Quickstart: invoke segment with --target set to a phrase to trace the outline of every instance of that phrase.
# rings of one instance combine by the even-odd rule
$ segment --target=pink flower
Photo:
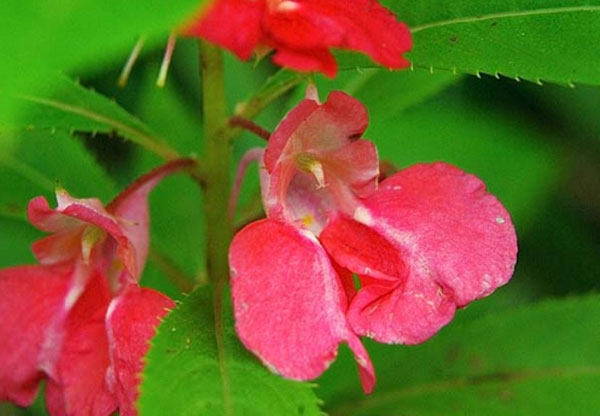
[[[20,266],[0,270],[0,317],[0,351],[0,400],[10,400],[21,406],[31,405],[36,396],[40,381],[46,380],[46,402],[50,415],[109,415],[118,409],[121,415],[136,415],[135,404],[143,357],[160,318],[174,305],[172,300],[156,291],[139,287],[138,280],[144,266],[148,249],[148,216],[147,195],[160,179],[189,162],[184,159],[166,165],[141,178],[122,193],[106,208],[96,199],[75,199],[64,190],[56,191],[58,206],[53,210],[42,196],[32,199],[28,208],[29,219],[37,228],[52,234],[34,243],[32,249],[40,265]]]
[[[333,47],[365,52],[375,61],[388,68],[404,68],[410,64],[401,56],[411,48],[410,32],[404,24],[397,21],[394,15],[374,0],[222,0],[216,0],[211,8],[188,24],[182,32],[187,35],[202,37],[233,52],[241,59],[248,59],[257,48],[264,50],[275,49],[273,60],[276,64],[302,71],[320,71],[331,77],[335,76],[338,67],[329,49]]]
[[[262,159],[261,180],[267,218],[248,225],[235,236],[230,252],[232,291],[237,331],[243,343],[274,371],[292,379],[304,380],[318,377],[335,358],[339,343],[347,342],[355,355],[364,390],[371,393],[375,382],[373,367],[358,337],[367,336],[383,343],[417,344],[425,341],[451,320],[456,309],[487,295],[510,279],[516,260],[516,236],[509,214],[479,179],[445,163],[419,164],[401,171],[378,184],[378,158],[374,143],[360,138],[367,125],[367,111],[358,101],[341,92],[332,92],[324,105],[306,98],[288,114],[273,133]],[[360,284],[355,285],[353,275],[357,275]]]

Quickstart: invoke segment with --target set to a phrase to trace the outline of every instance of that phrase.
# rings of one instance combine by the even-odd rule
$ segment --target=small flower
[[[354,354],[365,393],[371,392],[375,382],[374,369],[358,336],[367,336],[384,343],[418,344],[427,340],[452,319],[456,309],[491,293],[510,279],[516,260],[516,235],[509,215],[497,199],[488,193],[479,179],[445,163],[418,164],[394,174],[378,185],[378,156],[373,142],[360,138],[367,125],[367,111],[358,101],[341,92],[332,92],[324,105],[306,98],[286,116],[271,137],[262,158],[261,182],[267,218],[250,224],[236,235],[230,250],[230,259],[236,328],[242,342],[270,368],[286,377],[302,380],[318,377],[335,358],[339,342],[347,342]]]
[[[210,9],[185,26],[183,34],[204,38],[233,52],[241,59],[247,59],[255,52],[264,53],[270,49],[275,49],[273,60],[276,64],[302,71],[320,71],[331,77],[335,77],[337,65],[330,51],[331,47],[360,51],[366,53],[375,61],[388,68],[406,68],[410,63],[401,55],[411,49],[410,32],[404,24],[397,21],[393,14],[374,0],[255,0],[216,0]]]
[[[161,293],[137,285],[147,257],[149,225],[147,195],[160,179],[190,161],[180,160],[166,165],[143,177],[123,192],[106,209],[98,199],[75,199],[62,189],[56,191],[58,206],[53,210],[42,196],[33,199],[28,206],[28,218],[34,226],[52,234],[34,243],[32,249],[40,265],[18,266],[0,270],[0,316],[0,339],[2,354],[0,358],[0,400],[10,400],[21,406],[31,405],[36,395],[41,380],[46,380],[46,402],[50,415],[110,415],[118,409],[121,415],[136,415],[135,404],[143,357],[160,318],[174,305],[173,301]]]

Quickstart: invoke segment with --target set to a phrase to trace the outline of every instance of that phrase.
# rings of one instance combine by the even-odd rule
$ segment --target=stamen
[[[322,164],[318,161],[316,157],[309,153],[301,153],[296,156],[296,163],[299,169],[312,174],[315,178],[317,182],[317,189],[325,188],[326,184],[325,183],[324,172]]]
[[[318,91],[315,83],[311,81],[309,81],[306,88],[305,97],[307,99],[312,100],[318,103],[320,103],[319,98]]]
[[[176,35],[173,31],[169,36],[168,40],[160,70],[156,85],[162,88],[165,85],[168,71],[169,68],[176,41]]]
[[[100,228],[95,226],[89,226],[85,228],[82,237],[82,257],[85,264],[89,264],[90,259],[92,250],[95,246],[103,241],[106,236],[106,232]]]
[[[133,67],[142,49],[146,39],[146,36],[141,36],[135,45],[124,66],[118,80],[118,86],[122,88],[126,86]]]

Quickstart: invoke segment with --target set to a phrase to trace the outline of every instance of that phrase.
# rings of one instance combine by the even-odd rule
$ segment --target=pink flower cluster
[[[58,207],[53,210],[42,196],[33,199],[28,206],[29,220],[39,229],[52,234],[34,243],[32,248],[39,264],[0,269],[0,317],[0,400],[10,400],[22,406],[29,406],[36,397],[40,381],[46,380],[46,405],[51,416],[72,415],[109,415],[117,410],[124,416],[137,414],[134,404],[145,354],[160,318],[174,305],[173,301],[159,292],[139,286],[138,281],[147,258],[149,225],[147,195],[160,179],[188,164],[190,160],[179,160],[163,166],[141,178],[122,193],[106,208],[96,199],[75,199],[64,190],[56,191]]]
[[[374,143],[360,137],[367,127],[367,111],[360,102],[341,92],[332,92],[324,104],[308,97],[291,110],[272,135],[261,159],[261,179],[266,218],[248,225],[235,236],[230,251],[231,280],[237,331],[243,343],[272,370],[288,378],[303,380],[318,377],[335,358],[339,344],[346,341],[355,356],[364,390],[371,393],[375,383],[374,369],[359,336],[366,336],[383,343],[416,344],[427,340],[452,319],[456,310],[479,298],[486,296],[509,280],[513,272],[517,251],[516,236],[509,214],[478,178],[446,163],[418,164],[401,171],[378,183],[379,163]]]
[[[216,0],[209,10],[187,24],[183,30],[185,35],[202,37],[233,52],[241,59],[248,59],[254,51],[263,52],[274,49],[273,61],[279,65],[302,71],[320,71],[332,78],[336,75],[337,64],[329,48],[334,47],[364,52],[381,65],[390,68],[405,68],[410,64],[402,55],[411,49],[412,44],[409,29],[402,23],[398,22],[394,15],[374,0]]]

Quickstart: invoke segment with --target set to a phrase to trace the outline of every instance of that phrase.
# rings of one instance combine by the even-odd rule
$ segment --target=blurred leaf
[[[0,49],[6,58],[0,70],[0,90],[22,92],[26,87],[34,90],[45,81],[46,75],[58,69],[62,70],[105,67],[107,63],[121,60],[125,63],[125,54],[131,50],[140,35],[154,36],[165,35],[205,4],[205,0],[174,0],[167,2],[159,0],[139,0],[117,1],[95,0],[3,0],[0,18]],[[0,111],[7,96],[2,94],[0,100]]]
[[[594,211],[580,207],[565,200],[566,192],[558,192],[555,197],[539,211],[537,216],[528,233],[520,239],[521,258],[519,267],[523,267],[529,270],[535,270],[538,276],[539,284],[547,294],[555,295],[579,293],[584,293],[600,290],[599,274],[600,268],[600,236],[598,224],[594,225],[591,220]],[[582,177],[575,180],[581,181]],[[568,183],[565,187],[570,187]]]
[[[0,214],[0,230],[3,230],[0,234],[0,268],[22,264],[30,263],[34,263],[34,258],[30,248],[31,243],[36,239],[42,236],[42,233],[27,222],[24,216],[19,218],[8,218]]]
[[[153,132],[138,119],[123,109],[115,102],[102,95],[83,87],[64,76],[56,76],[49,79],[46,86],[34,95],[21,95],[19,99],[25,103],[20,118],[16,120],[4,120],[5,128],[22,128],[54,131],[60,129],[68,132],[77,131],[110,133],[114,132],[166,158],[177,156],[158,138],[154,137]]]
[[[156,256],[150,256],[155,266],[173,266],[182,279],[186,279],[190,285],[205,271],[203,205],[202,194],[199,185],[184,175],[176,175],[166,179],[157,186],[150,196],[152,222],[151,227],[151,236]],[[202,126],[199,120],[182,101],[173,85],[169,83],[163,88],[157,88],[154,82],[155,70],[151,65],[146,71],[136,113],[142,118],[149,121],[153,129],[169,137],[169,142],[185,153],[192,153],[201,147]],[[134,177],[128,177],[125,182],[131,181],[136,176],[151,169],[161,162],[156,156],[147,152],[137,152],[129,163],[134,173]],[[160,289],[177,298],[181,296],[166,285],[165,278],[150,268],[144,276],[144,282]]]
[[[202,133],[201,111],[200,107],[195,112],[187,105],[174,87],[173,83],[167,83],[165,87],[159,89],[155,84],[155,78],[159,68],[154,65],[147,65],[140,90],[139,101],[135,112],[142,120],[146,120],[151,131],[156,131],[163,137],[167,138],[171,145],[184,154],[197,153],[202,147]]]
[[[26,205],[31,198],[40,194],[54,200],[54,188],[57,182],[75,196],[82,197],[97,197],[105,201],[116,194],[114,185],[85,148],[81,140],[70,136],[67,132],[60,130],[53,132],[23,130],[0,134],[0,175],[3,179],[0,183],[0,206],[7,207],[18,213],[24,213]]]
[[[325,101],[330,92],[336,90],[341,90],[359,100],[367,107],[370,123],[378,123],[411,107],[419,104],[444,90],[444,89],[461,80],[463,76],[440,72],[431,73],[422,69],[398,71],[390,71],[380,68],[369,68],[365,69],[341,71],[333,80],[318,74],[315,78],[321,101]],[[289,110],[305,97],[306,83],[296,89],[289,99],[285,108]]]
[[[260,415],[286,416],[299,415],[320,415],[317,400],[308,384],[291,381],[270,373],[240,344],[234,332],[229,300],[224,312],[224,348],[226,379],[221,374],[213,313],[212,291],[208,287],[196,291],[165,318],[152,342],[143,376],[140,398],[138,404],[141,414],[150,416],[170,414],[179,415]],[[230,413],[226,409],[226,401],[231,404]]]
[[[433,339],[421,345],[412,347],[383,345],[370,342],[368,347],[378,372],[378,386],[372,396],[362,396],[359,385],[348,376],[356,369],[347,351],[320,381],[319,395],[324,399],[331,416],[436,415],[495,415],[499,416],[560,415],[571,414],[595,416],[600,410],[600,396],[596,393],[600,378],[600,321],[600,297],[592,296],[544,303],[533,306],[522,307],[508,312],[491,314],[462,324],[451,324]]]
[[[463,0],[450,2],[439,0],[383,0],[384,4],[397,14],[399,20],[406,22],[411,29],[414,43],[412,51],[408,56],[415,67],[438,69],[475,74],[483,73],[539,82],[556,82],[562,84],[583,83],[600,85],[600,50],[597,46],[600,42],[600,0],[517,0],[508,2],[503,0],[482,1],[478,0]],[[340,54],[341,67],[371,66],[363,56]]]
[[[456,82],[460,81],[463,77],[448,73],[432,73],[422,70],[394,72],[380,69],[368,69],[345,85],[343,89],[366,105],[371,119],[371,124],[397,114],[430,98]]]
[[[546,113],[546,123],[551,124],[554,129],[561,128],[561,133],[566,136],[566,142],[575,141],[581,142],[584,147],[590,147],[599,151],[600,147],[600,88],[585,86],[579,86],[573,89],[567,89],[551,86],[541,89],[532,87],[526,91],[532,96],[532,100]],[[557,126],[560,122],[561,126]]]

